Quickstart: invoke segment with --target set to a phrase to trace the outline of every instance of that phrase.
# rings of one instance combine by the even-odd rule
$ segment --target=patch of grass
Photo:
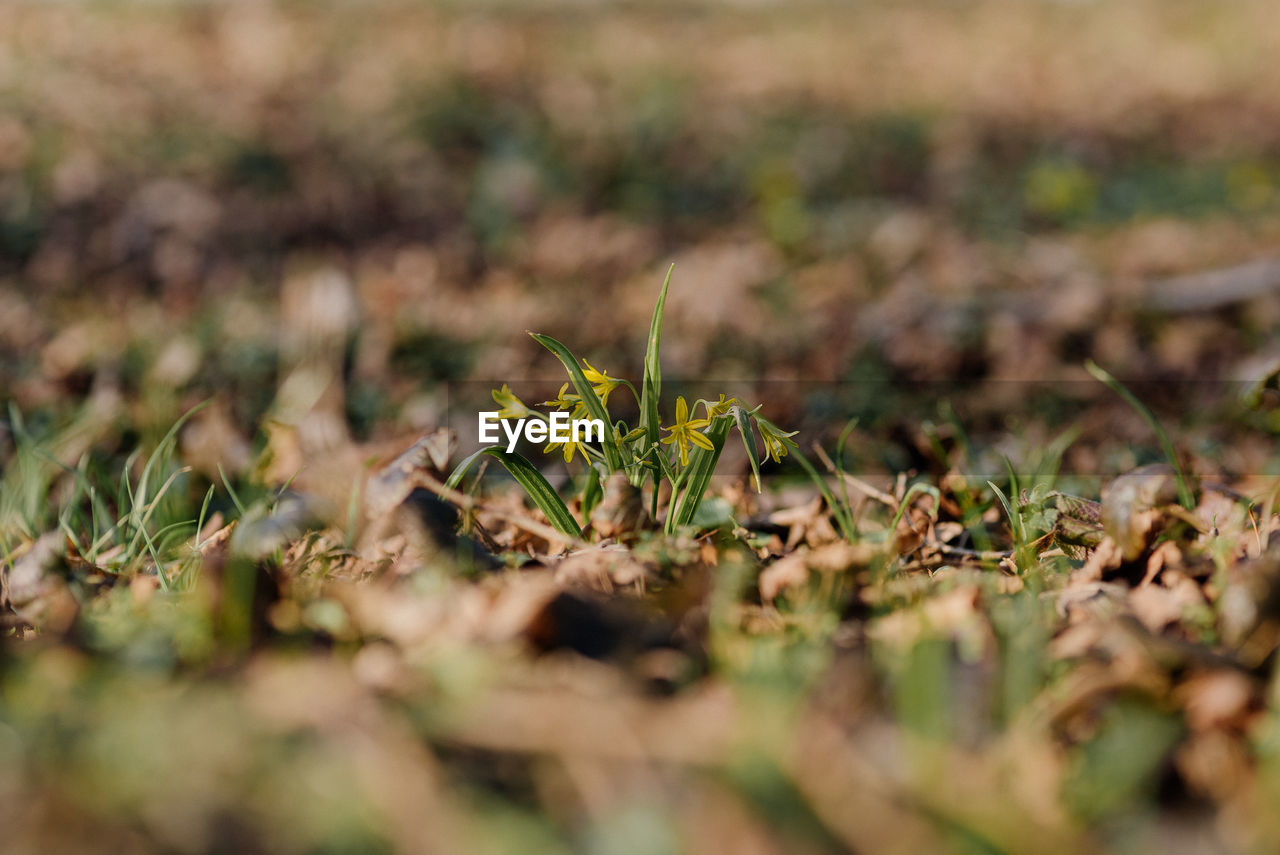
[[[209,517],[213,486],[197,496],[189,468],[178,465],[175,452],[178,430],[195,411],[190,411],[170,428],[147,455],[138,447],[119,462],[103,459],[93,450],[84,451],[72,464],[60,460],[75,426],[62,431],[60,438],[31,433],[15,407],[8,418],[16,447],[0,488],[0,548],[6,557],[50,530],[57,530],[66,538],[69,553],[92,568],[127,578],[142,572],[156,575],[162,589],[168,590],[177,577],[188,574],[191,556],[183,547]]]

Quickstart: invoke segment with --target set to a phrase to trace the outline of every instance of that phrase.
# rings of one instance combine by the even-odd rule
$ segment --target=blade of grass
[[[131,555],[139,544],[139,538],[146,533],[147,528],[155,512],[169,490],[179,477],[191,471],[191,467],[182,467],[171,474],[147,504],[142,507],[141,515],[135,520],[135,534],[127,547]]]
[[[145,501],[148,486],[154,470],[166,463],[171,459],[176,440],[177,434],[186,423],[196,414],[208,405],[210,401],[205,401],[193,407],[176,420],[157,444],[144,467],[138,483],[137,493],[141,500]]]
[[[930,495],[934,498],[934,507],[932,511],[932,516],[936,520],[941,499],[941,494],[937,487],[917,481],[909,487],[900,503],[889,528],[890,536],[896,531],[898,525],[915,496],[923,493]]]
[[[852,506],[848,492],[848,481],[843,477],[845,473],[844,456],[844,450],[848,439],[858,422],[858,417],[853,417],[846,424],[839,435],[836,446],[834,465],[840,490],[841,498],[845,507],[851,510]]]
[[[1193,510],[1195,506],[1195,499],[1184,472],[1179,463],[1175,449],[1168,435],[1148,407],[1112,375],[1091,359],[1085,361],[1085,369],[1093,376],[1121,397],[1144,419],[1156,434],[1167,460],[1174,469],[1180,502],[1186,510]]]
[[[1071,426],[1058,435],[1045,446],[1032,473],[1032,488],[1043,486],[1051,489],[1057,478],[1063,457],[1068,448],[1078,439],[1081,432],[1079,426]]]
[[[1009,498],[994,482],[988,480],[987,483],[1002,506],[1009,521],[1011,533],[1016,547],[1021,548],[1024,544],[1024,534],[1022,528],[1020,515],[1016,511]]]
[[[842,534],[849,543],[854,543],[858,541],[857,533],[847,507],[841,505],[826,483],[824,478],[813,465],[809,459],[797,448],[791,452],[817,488],[825,501]]]
[[[1019,480],[1016,472],[1011,461],[1008,456],[1001,455],[1009,480],[1009,491],[1008,496],[1011,501],[1020,501],[1020,496],[1021,492]]]
[[[737,427],[749,460],[757,493],[762,492],[762,485],[760,473],[760,465],[755,442],[754,431],[749,413],[745,410],[739,407],[734,409]]]
[[[220,462],[217,467],[222,483],[239,515],[243,518],[246,514],[246,507],[233,487],[232,488],[230,479],[229,479]]]
[[[204,497],[197,519],[195,534],[195,547],[198,551],[201,545],[199,537],[203,531],[207,517],[207,513],[213,496],[215,492],[215,485],[211,484]]]

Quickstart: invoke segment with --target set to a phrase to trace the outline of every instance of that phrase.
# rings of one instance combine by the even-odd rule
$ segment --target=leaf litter
[[[911,852],[1271,851],[1280,834],[1270,807],[1277,792],[1275,664],[1280,618],[1274,479],[1264,476],[1274,434],[1275,219],[1232,201],[1194,222],[1143,188],[1167,157],[1196,169],[1228,152],[1229,192],[1268,195],[1274,92],[1232,72],[1189,86],[1159,62],[1133,64],[1106,34],[1130,28],[1124,9],[1085,10],[1080,40],[1061,40],[1061,13],[994,3],[961,10],[853,12],[838,28],[777,19],[807,49],[762,69],[756,37],[731,25],[720,39],[631,12],[582,24],[601,37],[581,60],[566,60],[561,26],[423,11],[432,25],[407,28],[391,13],[318,16],[267,6],[149,19],[93,13],[86,41],[56,38],[40,72],[5,79],[45,127],[4,120],[0,383],[25,411],[65,410],[67,427],[38,449],[13,419],[5,424],[0,673],[0,822],[12,851],[616,851]],[[890,462],[867,475],[847,473],[826,426],[805,425],[823,485],[767,474],[757,496],[743,457],[712,490],[716,522],[659,534],[648,515],[654,497],[615,471],[592,506],[572,497],[573,536],[513,488],[446,486],[458,456],[426,378],[513,376],[533,358],[522,330],[565,325],[560,299],[590,281],[600,298],[572,308],[580,346],[621,370],[652,307],[651,274],[671,256],[699,287],[672,295],[668,377],[760,376],[783,425],[808,405],[791,381],[867,366],[884,401],[921,378],[954,384],[961,415],[909,401],[897,423],[854,427],[839,440]],[[1169,425],[1183,457],[1152,464],[1143,414],[1090,404],[1061,470],[1112,474],[1093,485],[1000,475],[1031,377],[1084,400],[1081,353],[1139,380],[1194,379],[1209,365],[1240,379],[1207,407],[1220,429]],[[855,169],[780,155],[835,137],[904,152],[918,123],[873,85],[888,76],[921,119],[921,160],[880,172],[931,175],[926,186],[843,187],[834,205],[818,189]],[[117,115],[154,114],[178,176],[135,179],[137,142],[112,129],[62,150],[42,141],[82,139],[86,90]],[[176,414],[207,395],[207,372],[229,389],[191,419],[139,498],[145,460],[124,461],[132,498],[93,478],[94,449],[155,445]],[[645,129],[653,150],[629,148],[635,69],[661,55],[674,70],[673,114]],[[1239,68],[1267,68],[1266,3],[1218,14]],[[760,146],[732,144],[747,196],[713,197],[726,129],[746,123]],[[488,108],[517,139],[501,156],[457,142],[490,133],[456,104]],[[1183,23],[1153,14],[1145,46],[1159,56],[1188,50]],[[12,9],[12,38],[66,29],[56,10]],[[249,235],[284,292],[280,304],[235,284],[260,277]],[[678,219],[684,199],[717,198],[716,228]],[[349,102],[356,120],[331,126],[305,92]],[[856,64],[847,79],[813,74],[808,58],[838,53]],[[167,478],[197,498],[186,522],[155,489]],[[562,172],[590,176],[570,202],[546,195]],[[77,300],[59,288],[98,280],[116,297]],[[381,122],[400,89],[422,112]],[[153,84],[147,91],[98,70],[122,64]],[[306,45],[364,44],[344,63]],[[695,191],[608,195],[669,180]],[[1018,70],[1051,53],[1031,93]],[[102,300],[131,301],[125,334]],[[349,256],[312,248],[310,233],[350,246]],[[1109,220],[1121,198],[1139,199],[1133,220]],[[1048,452],[1053,442],[1031,421],[1025,443]],[[797,92],[825,118],[796,121]]]

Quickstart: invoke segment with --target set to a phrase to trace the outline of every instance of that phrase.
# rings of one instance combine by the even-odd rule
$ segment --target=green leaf
[[[852,543],[858,542],[857,532],[848,506],[839,502],[826,483],[824,478],[813,465],[811,461],[798,448],[793,450],[792,454],[806,472],[819,491],[836,521],[838,526],[846,540]]]
[[[1019,498],[1021,490],[1017,474],[1010,459],[1004,455],[1000,455],[1009,478],[1009,491],[1008,496],[1011,500]]]
[[[663,474],[673,486],[673,489],[677,487],[681,476],[673,468],[671,463],[667,458],[660,445],[655,444],[651,448],[650,452]]]
[[[446,481],[444,486],[455,489],[471,465],[482,455],[487,455],[499,461],[526,492],[537,507],[541,509],[556,530],[573,538],[581,537],[581,528],[563,501],[540,472],[524,457],[517,453],[509,453],[497,446],[482,449],[464,459],[454,470]]]
[[[611,472],[621,469],[623,465],[617,441],[609,434],[608,427],[611,423],[607,411],[583,373],[574,355],[561,343],[552,337],[537,333],[530,332],[531,337],[550,351],[559,359],[566,369],[571,381],[582,400],[591,418],[600,420],[606,427],[606,435],[602,444],[606,462]]]
[[[740,407],[734,409],[737,426],[745,448],[752,471],[757,494],[762,491],[759,460],[754,438],[754,433],[749,412]]]
[[[457,465],[444,482],[444,486],[450,489],[458,489],[463,478],[477,460],[489,450],[488,446],[477,451],[465,458]]]
[[[653,313],[645,357],[640,406],[640,427],[645,431],[646,445],[650,447],[660,441],[660,419],[658,406],[661,383],[661,373],[659,351],[663,316],[669,285],[674,268],[673,263],[669,268]]]
[[[691,521],[692,525],[699,530],[719,529],[733,524],[733,506],[723,498],[718,496],[710,496],[701,502]]]
[[[594,465],[588,468],[587,481],[582,494],[582,515],[585,520],[589,520],[593,509],[603,498],[603,492],[600,473]]]
[[[855,416],[848,421],[842,430],[837,440],[834,457],[835,468],[842,501],[845,507],[852,507],[846,480],[842,477],[845,471],[844,458],[844,451],[849,437],[859,422],[859,418]]]
[[[915,496],[923,493],[930,495],[934,498],[934,504],[930,515],[936,522],[941,501],[941,494],[937,487],[921,482],[915,482],[908,488],[889,527],[889,533],[896,531],[898,525]]]
[[[141,546],[146,526],[169,488],[181,472],[189,471],[189,468],[170,475],[161,488],[153,494],[149,493],[150,482],[158,469],[162,469],[171,462],[179,431],[195,415],[209,405],[210,401],[206,400],[189,409],[169,429],[158,443],[143,468],[135,494],[131,495],[130,514],[134,534],[127,547],[128,554],[135,554]],[[160,574],[162,586],[167,591],[164,575]]]
[[[1011,531],[1015,544],[1019,546],[1025,545],[1020,516],[1014,508],[1010,500],[1002,490],[993,481],[987,481],[988,485],[993,491],[1003,508],[1009,520]]]
[[[1179,462],[1171,440],[1150,409],[1112,375],[1092,360],[1085,361],[1085,369],[1094,377],[1120,396],[1146,421],[1156,434],[1165,455],[1175,473],[1180,504],[1189,511],[1195,508],[1195,498]]]
[[[837,470],[844,471],[844,450],[849,437],[856,428],[859,422],[859,418],[855,416],[847,422],[838,437],[836,447],[834,458]]]

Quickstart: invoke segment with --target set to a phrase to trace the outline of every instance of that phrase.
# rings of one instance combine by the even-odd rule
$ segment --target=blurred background
[[[1278,350],[1280,199],[1280,71],[1272,60],[1280,40],[1269,3],[1125,2],[527,4],[246,3],[7,4],[0,12],[0,394],[31,417],[63,418],[97,388],[113,409],[99,423],[155,431],[199,399],[216,402],[202,418],[227,447],[211,452],[234,472],[264,418],[291,421],[316,401],[280,401],[278,393],[317,335],[330,343],[329,428],[365,441],[411,433],[448,421],[450,382],[471,390],[558,375],[526,330],[550,333],[616,376],[638,377],[649,312],[668,263],[676,264],[662,356],[671,379],[733,381],[812,441],[860,417],[853,468],[890,472],[933,465],[921,422],[952,443],[961,427],[980,449],[1016,435],[1035,445],[1076,423],[1086,436],[1063,465],[1081,473],[1113,472],[1143,460],[1143,451],[1097,452],[1109,437],[1150,445],[1149,430],[1130,413],[1090,409],[1113,398],[1082,371],[1089,356],[1133,384],[1195,451],[1210,451],[1229,473],[1273,472],[1268,418],[1241,409],[1233,383],[1263,380]],[[1214,424],[1198,433],[1182,422],[1204,411]],[[1226,269],[1226,280],[1177,277]]]

